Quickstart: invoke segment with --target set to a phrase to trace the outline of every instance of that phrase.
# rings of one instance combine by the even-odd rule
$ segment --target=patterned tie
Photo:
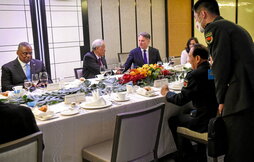
[[[144,56],[144,64],[147,64],[147,57],[146,50],[143,50],[144,54],[143,52]]]
[[[31,80],[30,66],[29,64],[26,64],[26,75],[27,79]]]
[[[99,58],[98,61],[100,66],[102,66],[101,58]]]

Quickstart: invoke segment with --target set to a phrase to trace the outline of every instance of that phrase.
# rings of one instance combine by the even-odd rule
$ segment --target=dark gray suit
[[[17,59],[14,60],[2,66],[2,74],[1,81],[2,91],[12,90],[12,87],[19,85],[23,85],[24,84],[24,80],[27,79],[25,74],[17,58]],[[37,73],[46,71],[44,65],[42,61],[34,59],[33,58],[30,62],[30,64],[31,74],[35,74]]]
[[[98,60],[97,59],[96,55],[92,52],[89,52],[85,54],[83,60],[83,72],[84,78],[88,79],[91,78],[96,78],[94,77],[98,74],[100,74],[100,65]],[[107,69],[107,66],[107,65],[105,57],[102,57],[101,60],[103,65],[105,65]]]
[[[125,69],[124,71],[128,70],[131,66],[133,62],[134,65],[134,68],[138,67],[142,67],[144,64],[144,62],[142,52],[140,47],[136,48],[132,50],[131,50],[127,60],[125,64]],[[159,52],[156,48],[150,47],[149,48],[148,52],[149,54],[149,64],[155,64],[158,62],[156,61],[161,61],[160,53]]]

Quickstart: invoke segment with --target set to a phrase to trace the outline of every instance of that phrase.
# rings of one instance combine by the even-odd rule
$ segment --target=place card
[[[84,93],[78,93],[76,94],[66,95],[64,100],[65,104],[70,104],[72,102],[82,102],[86,100],[85,95]]]
[[[47,90],[50,91],[59,90],[60,88],[60,84],[58,83],[50,83],[52,84],[47,84]]]

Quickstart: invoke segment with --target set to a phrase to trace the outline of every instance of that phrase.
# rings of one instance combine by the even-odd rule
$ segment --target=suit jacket
[[[133,62],[134,65],[134,68],[138,67],[142,67],[144,64],[144,62],[141,49],[140,47],[133,49],[130,53],[125,64],[125,69],[124,71],[128,70],[131,66]],[[161,61],[160,53],[159,52],[156,48],[150,47],[149,48],[148,52],[149,54],[149,64],[155,64],[158,62],[156,61]]]
[[[12,87],[19,85],[23,85],[24,84],[24,80],[27,79],[25,74],[18,60],[18,58],[16,58],[16,59],[2,66],[2,75],[1,79],[2,91],[12,90]],[[35,74],[40,72],[44,72],[46,71],[44,65],[42,61],[34,59],[33,58],[30,62],[30,66],[31,74]],[[49,82],[52,82],[50,78],[49,77]]]
[[[192,117],[188,116],[187,115],[187,119],[182,119],[185,121],[179,121],[187,124],[185,126],[191,129],[196,131],[203,132],[207,131],[208,123],[211,118],[216,116],[218,105],[216,98],[214,82],[214,80],[209,80],[208,77],[208,69],[210,69],[209,63],[208,62],[204,62],[198,66],[198,68],[188,73],[185,79],[184,84],[185,86],[182,88],[181,93],[168,92],[166,97],[168,101],[177,105],[181,106],[191,101],[192,101],[193,106],[196,111],[196,115]],[[187,120],[188,118],[188,122],[186,122]]]
[[[221,17],[217,17],[213,22],[206,26],[205,31],[206,42],[207,42],[210,53],[213,59],[212,69],[215,76],[215,82],[217,99],[220,104],[224,103],[223,116],[225,116],[239,112],[249,108],[254,109],[254,101],[253,103],[254,94],[254,47],[252,38],[246,30],[239,26],[229,21],[225,20]]]
[[[96,75],[100,74],[100,65],[98,60],[97,59],[96,55],[92,52],[89,52],[85,54],[83,60],[83,72],[84,78],[88,79],[91,78],[95,78]],[[105,57],[102,57],[101,60],[103,65],[105,65],[107,69],[107,66],[107,65]]]
[[[0,136],[0,144],[1,144],[29,135],[38,131],[39,131],[39,129],[37,125],[33,114],[30,108],[22,106],[11,104],[7,104],[0,102],[0,129],[1,127]]]

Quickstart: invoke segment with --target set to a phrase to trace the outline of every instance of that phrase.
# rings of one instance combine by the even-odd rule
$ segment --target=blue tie
[[[26,64],[26,75],[27,79],[31,80],[30,67],[30,65],[28,64]]]
[[[143,50],[144,58],[144,64],[147,64],[147,57],[146,50]]]

